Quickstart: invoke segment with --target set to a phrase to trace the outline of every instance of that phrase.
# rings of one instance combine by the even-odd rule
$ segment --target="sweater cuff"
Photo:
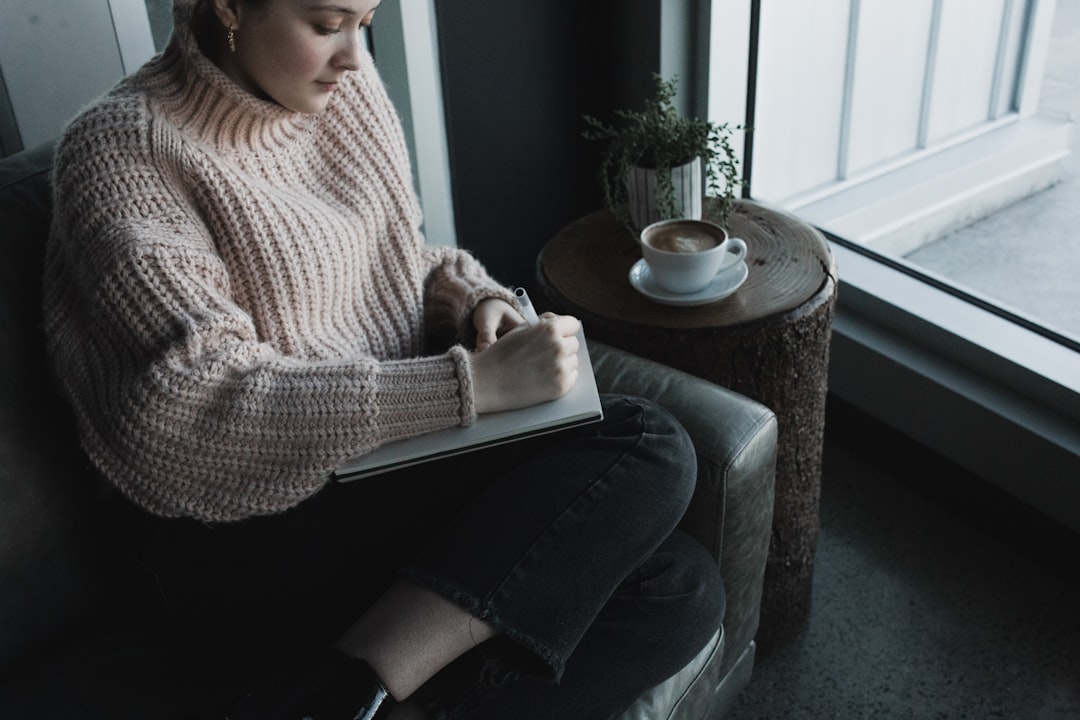
[[[504,301],[517,311],[519,306],[513,292],[509,289],[501,286],[491,286],[483,288],[478,288],[467,296],[462,306],[461,314],[456,320],[458,337],[470,342],[475,342],[476,332],[473,320],[476,309],[482,301],[489,299],[499,299]]]
[[[454,362],[459,383],[461,400],[461,425],[466,426],[471,425],[476,421],[477,417],[475,398],[475,390],[473,381],[472,354],[459,344],[449,349],[449,356]]]

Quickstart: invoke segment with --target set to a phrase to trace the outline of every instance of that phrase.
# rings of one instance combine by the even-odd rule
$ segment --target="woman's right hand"
[[[472,360],[476,410],[480,414],[524,407],[559,398],[567,393],[577,381],[578,374],[579,322],[575,317],[544,313],[536,325],[523,324],[501,336],[496,342],[474,355]]]

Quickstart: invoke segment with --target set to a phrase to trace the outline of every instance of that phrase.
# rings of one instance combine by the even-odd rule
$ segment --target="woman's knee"
[[[633,453],[633,460],[640,467],[644,482],[641,489],[643,500],[653,512],[669,507],[676,522],[681,518],[693,494],[697,477],[696,455],[691,438],[683,427],[671,413],[656,403],[643,398],[618,397],[605,407],[607,415],[617,423],[630,422],[638,434]]]
[[[650,618],[647,627],[639,629],[653,645],[652,652],[655,656],[667,655],[666,665],[673,671],[681,667],[699,652],[721,626],[726,610],[726,594],[717,562],[700,542],[676,530],[628,578],[616,596],[614,611],[621,612],[625,602],[627,617],[634,618],[646,615]]]
[[[683,620],[689,625],[697,625],[714,630],[723,619],[726,609],[726,593],[717,561],[700,542],[681,532],[674,532],[653,555],[666,568],[661,592],[670,595],[678,595],[688,599],[683,610],[687,613]]]

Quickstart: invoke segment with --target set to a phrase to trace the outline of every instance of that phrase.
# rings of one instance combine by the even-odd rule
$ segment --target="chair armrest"
[[[703,543],[718,561],[727,591],[727,612],[723,623],[728,647],[733,651],[724,663],[735,662],[744,647],[753,640],[758,627],[764,574],[771,533],[777,434],[775,414],[761,404],[705,380],[597,342],[589,340],[589,348],[600,392],[631,395],[652,400],[668,410],[683,424],[694,442],[698,463],[698,485],[680,528]]]

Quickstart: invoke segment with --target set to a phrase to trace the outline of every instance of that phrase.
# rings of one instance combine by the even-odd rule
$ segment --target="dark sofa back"
[[[72,415],[53,388],[45,351],[40,316],[41,276],[51,210],[50,173],[53,147],[46,145],[0,160],[0,675],[42,647],[100,597],[105,583],[97,522],[96,477],[78,447]]]

